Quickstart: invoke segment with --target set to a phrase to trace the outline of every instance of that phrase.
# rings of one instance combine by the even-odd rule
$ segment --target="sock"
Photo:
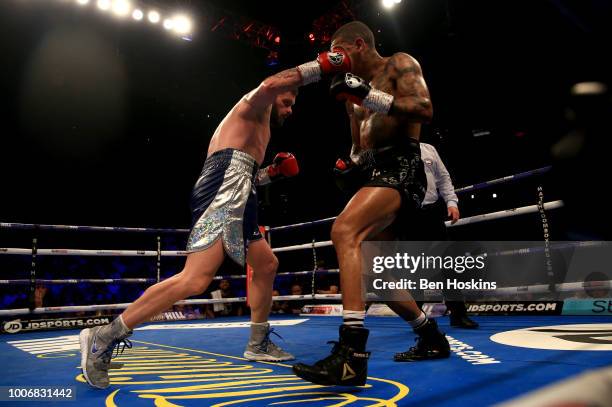
[[[127,327],[124,322],[121,315],[116,318],[109,324],[104,326],[98,331],[98,335],[102,338],[106,339],[107,341],[111,341],[115,339],[125,338],[132,334],[132,330]]]
[[[359,311],[347,310],[343,310],[343,325],[351,327],[360,328],[364,328],[365,310]]]
[[[414,330],[418,329],[426,324],[428,320],[426,316],[422,311],[421,314],[415,319],[411,321],[409,321],[409,323],[413,329]]]
[[[269,322],[264,322],[259,323],[255,322],[251,322],[251,330],[250,335],[249,344],[260,344],[268,333],[269,329]]]

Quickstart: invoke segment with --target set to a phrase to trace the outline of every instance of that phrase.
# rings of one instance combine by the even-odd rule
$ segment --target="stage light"
[[[393,8],[395,5],[401,3],[401,0],[382,0],[382,4],[384,8],[389,9]]]
[[[151,23],[156,24],[161,20],[161,17],[158,11],[153,10],[148,13],[148,19]]]
[[[497,198],[497,194],[495,193],[493,193],[492,196],[493,198]]]
[[[281,40],[280,36],[276,36],[274,39],[274,42],[277,44],[279,44]]]
[[[171,19],[166,19],[165,21],[164,19],[163,25],[164,29],[168,30],[172,30],[174,26],[174,21]]]
[[[110,0],[98,0],[97,2],[97,6],[100,10],[105,11],[109,10],[111,8],[111,4]]]
[[[192,24],[191,20],[187,17],[183,15],[178,15],[180,16],[175,16],[173,19],[173,27],[174,31],[181,35],[185,35],[190,33],[192,29]]]
[[[127,0],[114,0],[113,5],[113,12],[117,15],[121,17],[124,17],[129,14],[131,7],[130,2]]]
[[[132,18],[135,20],[140,21],[143,19],[144,15],[143,11],[139,9],[135,9],[132,14]]]
[[[77,0],[77,3],[80,5],[84,5],[82,6],[89,4],[90,0]]]
[[[573,85],[571,91],[571,95],[599,95],[607,93],[607,87],[604,83],[600,82],[581,82]]]
[[[384,8],[389,9],[393,7],[396,3],[395,4],[395,0],[382,0],[382,4]]]

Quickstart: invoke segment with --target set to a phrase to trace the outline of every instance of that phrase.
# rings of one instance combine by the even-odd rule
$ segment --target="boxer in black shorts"
[[[331,85],[331,95],[345,102],[350,121],[353,144],[350,163],[341,161],[339,171],[356,177],[346,183],[356,191],[332,227],[331,236],[338,258],[343,309],[343,324],[340,328],[340,340],[332,349],[331,355],[311,365],[295,364],[293,370],[301,378],[321,385],[364,385],[367,377],[367,361],[370,355],[365,348],[369,331],[364,328],[365,304],[362,294],[362,269],[361,242],[368,240],[394,240],[400,238],[394,231],[413,228],[425,194],[427,185],[419,144],[421,124],[431,121],[432,106],[420,66],[409,54],[397,53],[389,57],[383,57],[377,52],[372,31],[364,23],[352,22],[339,28],[332,37],[332,50],[341,49],[350,56],[352,64],[351,72],[336,76]],[[417,344],[404,353],[407,361],[449,357],[450,352],[448,343],[433,319],[429,321],[412,299],[402,303],[407,315],[403,315],[418,336]]]

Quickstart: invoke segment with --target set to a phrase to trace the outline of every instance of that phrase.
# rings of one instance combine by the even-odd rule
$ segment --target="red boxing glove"
[[[341,48],[334,48],[332,52],[325,51],[319,54],[317,58],[322,74],[326,75],[338,73],[350,72],[351,68],[351,62],[350,58],[346,52]]]
[[[286,177],[284,178],[292,177],[298,175],[299,171],[299,167],[296,159],[294,155],[290,153],[282,152],[284,153],[278,153],[273,160],[273,164],[267,167],[267,173],[271,180],[280,177]]]
[[[337,162],[336,160],[335,168],[340,171],[343,171],[349,168],[349,163],[345,160],[341,158],[338,158]]]

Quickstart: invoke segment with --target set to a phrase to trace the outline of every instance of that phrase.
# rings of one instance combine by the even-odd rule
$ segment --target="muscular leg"
[[[401,204],[400,192],[390,188],[374,187],[364,187],[357,192],[336,220],[332,226],[331,237],[337,254],[340,271],[340,282],[342,290],[342,297],[343,309],[348,310],[362,311],[366,308],[362,298],[361,255],[360,243],[383,230],[393,222]]]
[[[386,304],[397,314],[404,320],[409,323],[414,331],[419,337],[417,346],[411,348],[406,352],[399,353],[394,356],[394,360],[399,361],[411,361],[432,359],[448,357],[450,353],[449,345],[443,334],[439,331],[436,323],[432,320],[428,320],[417,303],[413,300],[411,295],[407,291],[398,295],[398,301],[387,301]],[[372,238],[371,240],[388,241],[395,240],[396,237],[393,232],[391,226]],[[411,300],[405,300],[407,296]]]
[[[413,321],[421,315],[421,310],[417,303],[413,300],[407,301],[387,301],[386,304],[397,314],[403,319],[408,322]],[[369,240],[376,241],[391,241],[396,239],[396,237],[392,230],[392,227],[388,227]]]
[[[408,322],[412,321],[419,317],[422,311],[418,306],[414,300],[412,301],[388,301],[386,304],[397,314],[404,320]]]
[[[121,316],[124,324],[131,330],[152,317],[169,308],[176,302],[191,296],[200,294],[206,290],[224,259],[224,250],[220,239],[206,250],[195,252],[188,255],[184,268],[181,272],[168,279],[149,287],[140,297],[125,310]]]
[[[249,300],[251,308],[251,334],[244,353],[245,358],[255,361],[285,361],[294,359],[293,355],[283,350],[270,340],[270,328],[268,319],[272,303],[273,284],[279,262],[264,238],[250,243],[246,261],[253,269],[252,279],[249,283]]]
[[[249,301],[251,309],[251,321],[258,323],[267,322],[272,302],[272,296],[273,284],[278,266],[278,260],[267,243],[264,239],[260,239],[250,244],[247,256],[247,263],[252,267],[253,271],[252,279],[249,283]]]
[[[397,190],[381,187],[364,187],[357,192],[336,220],[332,228],[331,235],[337,255],[340,268],[343,310],[343,322],[339,331],[340,339],[329,356],[312,365],[300,363],[293,366],[294,374],[306,380],[321,385],[364,385],[367,377],[367,360],[370,354],[365,350],[369,331],[362,326],[365,312],[365,304],[362,297],[362,268],[361,242],[377,234],[393,223],[401,205],[401,197]]]

